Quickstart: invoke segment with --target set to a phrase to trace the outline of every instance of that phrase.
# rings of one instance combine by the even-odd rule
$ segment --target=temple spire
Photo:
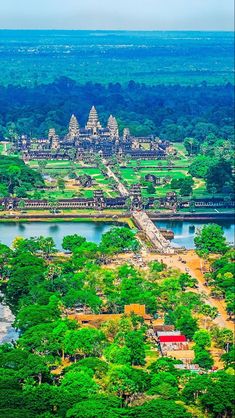
[[[68,137],[69,139],[73,139],[79,135],[79,124],[77,119],[75,115],[73,114],[71,117],[69,124],[69,130]]]
[[[123,139],[126,140],[130,137],[130,132],[129,128],[124,128],[123,133]]]
[[[99,129],[102,129],[102,127],[99,121],[98,114],[94,106],[93,105],[90,111],[88,121],[86,127],[86,129],[91,129],[93,132],[93,134],[96,134]]]
[[[110,132],[111,139],[112,138],[118,138],[119,136],[118,124],[116,118],[111,115],[110,114],[110,118],[109,116],[107,127],[109,128]]]
[[[59,139],[58,135],[57,135],[55,130],[54,128],[50,128],[48,134],[48,139],[50,142],[51,149],[58,149],[60,148]]]

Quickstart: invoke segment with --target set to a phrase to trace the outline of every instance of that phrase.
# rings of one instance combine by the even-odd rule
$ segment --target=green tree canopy
[[[125,251],[126,250],[130,250],[135,251],[139,248],[139,244],[135,237],[135,234],[130,229],[125,227],[120,228],[114,227],[116,228],[113,228],[102,236],[101,245],[100,243],[100,248],[103,253],[112,254]]]
[[[194,240],[197,252],[200,254],[217,253],[223,254],[227,251],[228,247],[226,243],[226,239],[224,235],[223,229],[217,224],[208,224],[204,225],[202,229],[197,231]]]

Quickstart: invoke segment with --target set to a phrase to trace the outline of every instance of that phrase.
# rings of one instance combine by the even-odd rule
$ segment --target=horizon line
[[[78,29],[70,28],[72,29],[64,28],[0,28],[0,31],[67,31],[88,32],[92,31],[97,32],[222,32],[233,33],[235,28],[231,29]]]
[[[112,32],[110,31],[117,32],[234,32],[234,28],[232,29],[137,29],[139,28],[133,29],[99,29],[91,28],[87,29],[65,28],[1,28],[0,26],[0,31],[3,30],[9,30],[7,31],[15,30],[19,30],[25,31],[29,30],[42,31],[47,30],[55,31],[53,30],[67,31],[88,32],[92,31],[97,32]]]

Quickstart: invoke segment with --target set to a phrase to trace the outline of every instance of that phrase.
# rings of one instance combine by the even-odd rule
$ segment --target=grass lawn
[[[146,362],[146,366],[148,366],[152,363],[156,361],[159,357],[159,353],[156,346],[154,344],[146,343],[145,346]]]
[[[59,190],[45,190],[42,194],[42,199],[49,199],[53,198],[58,199],[70,199],[74,197],[78,197],[78,195],[75,190],[64,190],[64,192],[63,192]]]
[[[143,166],[137,171],[133,168],[129,167],[120,169],[122,178],[122,180],[127,182],[129,188],[134,184],[142,182],[147,174],[152,174],[157,176],[161,178],[165,177],[169,177],[172,179],[178,179],[183,178],[188,175],[187,167],[184,169],[160,170],[156,167],[151,169]],[[206,189],[205,182],[200,179],[194,179],[195,183],[193,194],[194,197],[212,197],[208,193]],[[170,186],[170,183],[165,185],[157,186],[155,194],[148,194],[146,188],[142,188],[142,193],[144,197],[163,197],[168,192],[173,191]]]
[[[168,164],[167,160],[132,160],[128,162],[127,167],[127,168],[131,167],[135,168],[136,167],[164,167],[168,166]],[[179,155],[180,159],[176,160],[175,159],[173,163],[175,166],[179,165],[183,165],[187,167],[190,163],[190,159],[182,156],[183,155]]]
[[[180,165],[185,166],[185,168],[179,169],[172,167],[172,171],[165,168],[168,163],[164,160],[143,160],[138,162],[135,160],[131,160],[126,168],[120,168],[122,182],[127,182],[127,188],[130,188],[133,184],[142,183],[147,174],[152,174],[160,178],[167,177],[171,179],[179,179],[188,175],[188,171],[187,168],[190,163],[190,159],[186,156],[182,155],[182,159],[175,161],[175,165]],[[98,168],[94,167],[92,168],[76,163],[75,168],[77,177],[86,174],[91,176],[94,182],[91,188],[82,188],[78,186],[73,188],[66,188],[64,192],[56,190],[49,190],[42,196],[46,198],[54,197],[57,199],[79,197],[92,198],[94,191],[100,189],[104,191],[106,197],[114,197],[119,196],[117,192],[112,190],[109,180],[101,172]],[[64,177],[64,178],[68,175],[72,165],[70,161],[63,161],[49,160],[43,173],[47,174]],[[148,194],[146,188],[142,188],[142,193],[144,197],[163,197],[168,192],[172,191],[169,184],[165,185],[157,186],[155,194]],[[205,182],[199,179],[195,179],[195,184],[193,194],[194,197],[211,197],[208,193],[205,186]],[[180,153],[185,151],[183,144],[174,144],[175,147]],[[33,160],[29,163],[32,168],[38,168],[38,162]],[[4,147],[1,143],[0,147]],[[137,166],[139,170],[135,170]]]
[[[177,178],[181,178],[188,174],[186,169],[160,170],[157,168],[151,168],[153,169],[145,168],[141,168],[140,170],[136,171],[132,168],[126,168],[120,170],[121,172],[122,178],[127,181],[134,182],[142,177],[144,177],[148,174],[152,174],[158,177],[166,177]]]
[[[47,160],[46,168],[51,167],[56,168],[64,167],[71,167],[71,162],[69,161],[65,161],[51,160]],[[29,166],[34,167],[38,167],[38,160],[31,160],[28,162]]]
[[[92,198],[95,190],[100,190],[100,189],[104,191],[105,196],[110,197],[115,197],[119,194],[111,189],[109,179],[103,176],[103,175],[98,168],[88,168],[79,166],[75,168],[77,177],[86,174],[91,176],[95,184],[88,188],[83,188],[80,186],[75,184],[75,181],[66,182],[65,184],[66,188],[65,188],[64,192],[57,190],[49,190],[44,192],[43,197],[47,199],[51,197],[58,199],[78,197]],[[47,166],[44,172],[47,174],[58,176],[59,175],[65,179],[69,172],[69,168],[62,165],[60,169],[57,165],[53,170],[47,170]]]
[[[116,192],[111,189],[109,181],[100,171],[99,168],[87,168],[83,167],[85,168],[80,168],[76,170],[76,174],[79,176],[86,174],[91,176],[95,184],[92,186],[91,190],[84,190],[83,193],[85,193],[85,197],[91,197],[88,192],[92,190],[94,191],[95,190],[99,189],[103,190],[105,194],[109,197],[113,197],[118,195]]]
[[[173,143],[173,146],[179,153],[184,154],[187,156],[187,152],[183,143]]]

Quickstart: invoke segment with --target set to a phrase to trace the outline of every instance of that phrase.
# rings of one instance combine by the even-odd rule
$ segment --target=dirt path
[[[195,183],[194,190],[197,189],[198,189],[204,186],[205,184],[205,182],[203,180],[197,179],[196,182],[194,178]]]
[[[211,288],[204,285],[205,281],[204,275],[201,270],[202,261],[197,255],[194,250],[190,250],[185,252],[181,257],[182,259],[186,261],[186,265],[179,260],[179,255],[164,255],[150,254],[146,249],[142,249],[141,254],[143,262],[146,266],[150,262],[154,260],[163,261],[168,267],[177,269],[185,273],[187,268],[188,273],[193,277],[197,279],[198,283],[198,289],[194,290],[200,293],[205,297],[207,303],[213,307],[216,307],[218,310],[219,316],[212,321],[214,323],[218,326],[227,328],[235,332],[235,325],[233,321],[229,320],[227,314],[224,300],[220,301],[215,299],[210,296]],[[108,267],[115,267],[123,263],[133,260],[133,256],[130,254],[123,254],[118,256]],[[137,268],[139,263],[136,263]]]
[[[102,161],[105,166],[106,166],[107,170],[107,174],[109,178],[113,178],[117,184],[118,190],[121,196],[125,197],[129,197],[129,191],[127,189],[121,182],[108,165],[106,160],[104,158]]]
[[[234,333],[234,325],[233,321],[229,320],[227,314],[224,300],[221,301],[213,298],[210,296],[211,288],[204,285],[205,281],[204,275],[201,270],[202,262],[201,260],[193,250],[188,250],[183,256],[182,254],[182,259],[186,261],[186,265],[179,261],[179,255],[165,256],[159,256],[158,259],[161,259],[170,267],[176,268],[184,272],[188,269],[189,274],[198,280],[198,291],[206,296],[207,303],[214,307],[218,308],[219,315],[213,322],[217,324],[220,327],[225,327],[231,329]],[[152,255],[146,256],[147,258],[152,257]]]

